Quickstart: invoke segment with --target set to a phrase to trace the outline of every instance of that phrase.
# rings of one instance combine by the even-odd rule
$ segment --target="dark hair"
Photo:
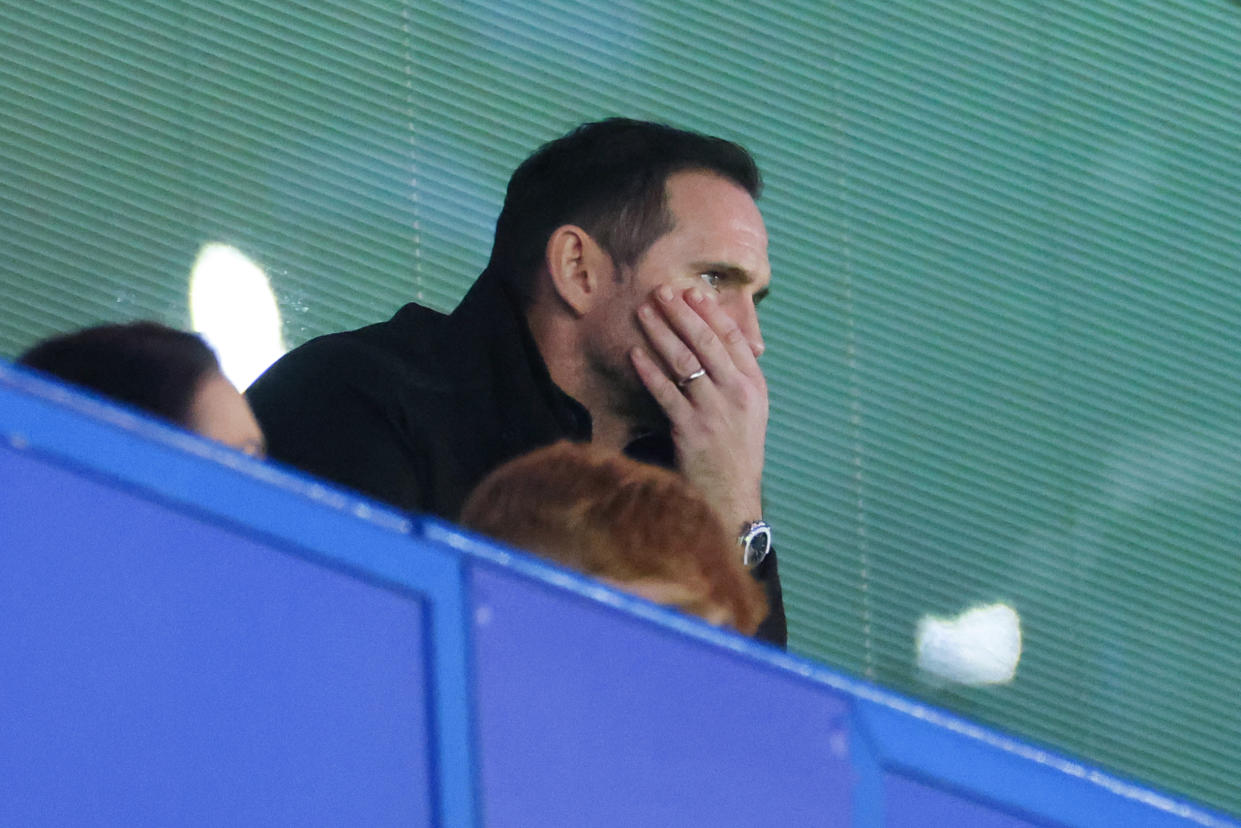
[[[666,209],[666,180],[675,173],[696,170],[714,173],[730,180],[757,198],[761,189],[761,176],[749,151],[730,141],[657,123],[618,118],[581,125],[564,136],[543,145],[517,168],[509,182],[504,205],[498,220],[489,268],[498,269],[515,289],[524,306],[533,296],[533,277],[542,262],[547,241],[557,227],[574,223],[590,233],[620,268],[633,267],[656,240],[673,228],[673,218]]]
[[[618,582],[622,589],[629,582],[660,578],[686,587],[698,599],[684,610],[701,614],[709,606],[727,608],[736,629],[752,635],[768,611],[762,590],[743,566],[735,538],[730,537],[705,497],[678,474],[593,446],[562,441],[507,462],[489,474],[474,490],[463,507],[459,521],[467,527],[579,571]]]
[[[219,371],[219,364],[215,355],[200,337],[149,320],[130,323],[103,325],[49,338],[35,345],[18,358],[18,364],[39,370],[188,427],[189,411],[200,383],[209,373]]]

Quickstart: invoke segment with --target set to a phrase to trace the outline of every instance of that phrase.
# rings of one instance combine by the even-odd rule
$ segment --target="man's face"
[[[771,278],[766,230],[756,204],[744,189],[718,175],[701,172],[682,172],[669,177],[666,186],[668,208],[674,219],[674,228],[654,242],[634,268],[624,274],[609,302],[593,313],[593,345],[588,355],[593,367],[613,385],[620,407],[635,420],[651,425],[663,422],[662,414],[632,368],[627,352],[636,345],[648,345],[637,321],[637,309],[660,286],[669,285],[680,294],[695,285],[715,294],[720,306],[741,329],[757,357],[764,347],[755,305],[766,295]]]

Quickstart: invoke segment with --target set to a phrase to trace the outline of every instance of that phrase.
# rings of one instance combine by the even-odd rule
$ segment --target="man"
[[[756,635],[783,647],[787,636],[775,555],[765,554],[770,531],[761,520],[761,480],[768,409],[767,390],[757,359],[764,347],[755,310],[771,282],[765,227],[754,200],[762,186],[758,171],[745,149],[726,141],[647,122],[613,119],[585,125],[542,147],[519,167],[510,180],[488,267],[451,316],[408,304],[386,323],[315,339],[282,358],[248,391],[273,457],[407,509],[455,519],[469,491],[493,468],[518,455],[565,438],[622,450],[637,459],[674,467],[707,496],[726,527],[737,530],[772,610]]]

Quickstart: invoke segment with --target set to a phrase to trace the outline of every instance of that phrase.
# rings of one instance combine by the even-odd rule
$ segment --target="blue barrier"
[[[1135,826],[1236,825],[1222,817],[626,595],[433,521],[417,520],[294,473],[251,459],[62,386],[0,364],[0,825],[20,824],[579,825]]]

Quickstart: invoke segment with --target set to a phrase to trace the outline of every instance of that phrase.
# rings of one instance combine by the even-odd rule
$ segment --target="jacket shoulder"
[[[390,320],[354,330],[329,334],[315,338],[290,351],[274,363],[246,392],[252,402],[261,405],[264,398],[303,385],[313,388],[344,381],[353,386],[364,387],[397,375],[407,377],[429,360],[417,358],[434,347],[446,317],[434,310],[416,305],[406,305]]]

